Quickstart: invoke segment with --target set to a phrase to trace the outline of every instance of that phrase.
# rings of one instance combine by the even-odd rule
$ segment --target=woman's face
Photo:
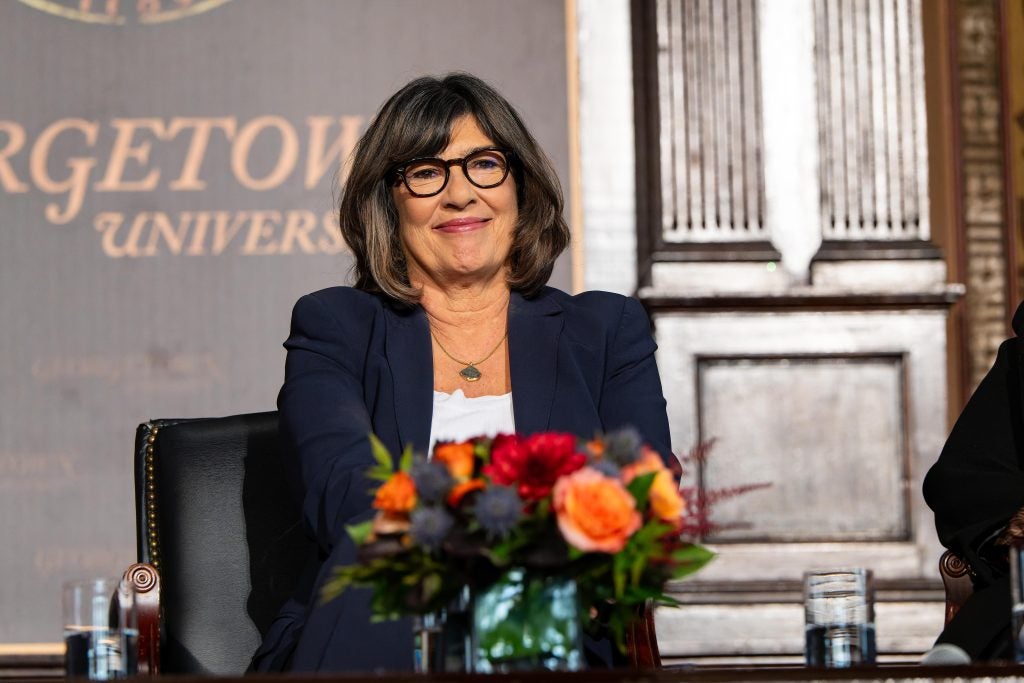
[[[410,281],[415,287],[431,282],[441,287],[460,284],[484,283],[496,277],[504,279],[506,264],[518,215],[516,188],[511,172],[502,184],[492,188],[482,189],[469,182],[459,165],[450,167],[449,181],[441,192],[431,197],[415,197],[402,182],[393,188],[392,195],[398,212],[400,237],[406,256]],[[464,116],[454,122],[449,145],[436,156],[446,160],[465,157],[477,150],[496,145],[482,130],[474,116]]]

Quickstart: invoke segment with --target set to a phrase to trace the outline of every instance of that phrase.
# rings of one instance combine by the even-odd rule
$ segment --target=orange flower
[[[674,479],[668,470],[662,470],[656,475],[651,487],[649,495],[649,500],[652,512],[660,520],[674,524],[679,524],[683,513],[685,505],[684,500]]]
[[[615,553],[623,549],[628,539],[641,525],[641,517],[635,506],[635,501],[622,482],[606,476],[591,467],[584,467],[558,480],[554,486],[553,499],[558,525],[566,541],[582,551]]]
[[[394,473],[377,491],[373,504],[374,508],[391,514],[411,512],[416,503],[416,490],[412,477],[406,472],[400,471]]]
[[[454,507],[458,506],[464,496],[473,491],[482,490],[486,487],[484,480],[478,478],[462,482],[456,485],[449,493],[447,500],[448,505]]]
[[[633,463],[622,468],[622,477],[626,485],[638,476],[652,472],[656,473],[649,491],[649,502],[651,510],[656,517],[663,521],[675,524],[679,523],[684,510],[684,502],[675,479],[658,454],[645,446],[640,459]]]
[[[435,448],[433,458],[444,464],[454,478],[461,481],[467,479],[472,475],[474,467],[474,444],[470,441],[460,443],[448,443],[438,444]]]

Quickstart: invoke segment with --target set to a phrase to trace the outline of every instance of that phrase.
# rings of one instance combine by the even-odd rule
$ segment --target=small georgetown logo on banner
[[[153,24],[177,20],[211,10],[232,0],[18,0],[23,4],[50,14],[78,21],[97,24],[121,25],[130,24]]]

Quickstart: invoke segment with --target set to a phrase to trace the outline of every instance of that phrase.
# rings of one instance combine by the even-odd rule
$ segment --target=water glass
[[[1018,545],[1009,547],[1009,553],[1011,580],[1011,595],[1012,605],[1011,612],[1012,624],[1011,622],[1015,662],[1024,663],[1024,624],[1024,563],[1024,546]]]
[[[874,664],[876,655],[872,576],[871,571],[863,568],[806,572],[804,577],[805,631],[805,654],[808,667],[844,668]]]
[[[66,647],[65,668],[67,677],[94,680],[107,680],[123,678],[137,674],[137,646],[138,630],[137,609],[134,588],[129,582],[103,578],[65,582],[63,589],[64,638]]]

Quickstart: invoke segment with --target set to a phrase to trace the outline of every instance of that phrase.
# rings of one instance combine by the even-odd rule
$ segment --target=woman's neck
[[[486,395],[499,395],[510,391],[511,381],[507,359],[508,349],[506,342],[510,290],[502,278],[496,285],[455,288],[438,288],[426,284],[420,285],[421,295],[420,302],[426,312],[433,340],[434,388],[447,394],[461,387],[469,398]],[[477,380],[468,380],[463,373],[471,366],[476,370]]]
[[[420,283],[421,296],[419,301],[427,313],[432,329],[447,336],[462,336],[468,331],[478,331],[484,328],[504,330],[506,321],[511,291],[502,279],[488,283],[478,283],[470,286],[440,288],[431,283]]]

